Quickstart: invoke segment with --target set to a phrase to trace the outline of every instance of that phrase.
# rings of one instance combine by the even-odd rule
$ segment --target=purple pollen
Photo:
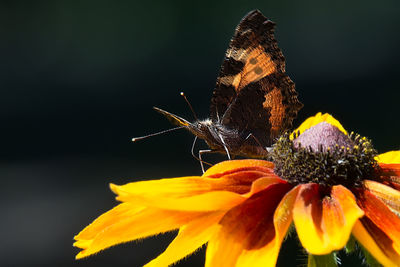
[[[311,148],[314,152],[320,151],[320,147],[322,146],[322,150],[326,152],[328,147],[334,149],[337,145],[340,147],[346,147],[352,149],[354,145],[353,141],[345,134],[337,128],[337,127],[325,122],[322,122],[306,130],[293,141],[295,147],[297,148],[301,147],[306,148]]]

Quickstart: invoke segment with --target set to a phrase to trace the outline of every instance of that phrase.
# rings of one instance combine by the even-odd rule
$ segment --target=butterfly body
[[[245,16],[237,27],[226,52],[211,100],[210,113],[210,118],[202,121],[190,122],[169,112],[155,108],[172,122],[185,128],[206,142],[212,151],[254,158],[265,158],[268,154],[268,149],[282,133],[288,130],[302,105],[298,100],[293,81],[288,76],[285,71],[285,59],[275,40],[274,33],[275,23],[263,16],[260,11],[254,10]]]
[[[197,120],[193,122],[190,122],[176,115],[159,108],[153,107],[156,110],[165,116],[174,124],[179,126],[183,126],[193,134],[206,142],[210,149],[215,152],[226,153],[233,156],[244,156],[256,158],[265,158],[267,155],[267,149],[261,145],[254,146],[251,133],[241,132],[237,129],[230,129],[219,121],[214,121],[210,119],[201,120]]]
[[[268,156],[267,148],[261,145],[254,145],[254,140],[251,139],[253,136],[244,132],[240,132],[236,129],[231,129],[219,122],[215,122],[208,119],[203,121],[198,121],[194,123],[194,127],[190,129],[192,133],[201,138],[205,141],[212,151],[229,154],[227,155],[232,156],[242,156],[254,158],[264,158]]]

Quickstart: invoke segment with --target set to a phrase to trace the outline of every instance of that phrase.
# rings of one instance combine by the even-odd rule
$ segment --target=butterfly
[[[154,108],[168,118],[172,123],[187,129],[198,138],[204,139],[210,149],[199,152],[217,152],[226,153],[229,158],[236,155],[253,158],[266,158],[270,147],[280,135],[291,127],[293,120],[303,105],[299,102],[293,81],[288,76],[285,72],[285,59],[277,44],[274,34],[275,23],[269,20],[257,9],[247,14],[238,25],[225,55],[211,100],[210,111],[210,118],[203,120],[198,120],[190,122],[176,115],[161,109]]]

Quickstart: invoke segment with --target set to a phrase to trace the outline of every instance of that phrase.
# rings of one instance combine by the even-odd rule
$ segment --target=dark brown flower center
[[[322,122],[305,131],[301,135],[296,134],[293,141],[290,139],[288,134],[282,136],[275,145],[272,157],[275,164],[275,173],[293,184],[306,183],[312,182],[328,186],[341,184],[347,187],[360,186],[364,179],[372,179],[378,167],[377,163],[374,159],[376,152],[368,139],[359,135],[353,134],[347,135],[334,126],[326,122]]]

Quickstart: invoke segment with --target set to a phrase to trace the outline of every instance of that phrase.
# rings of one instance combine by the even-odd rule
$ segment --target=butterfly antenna
[[[134,142],[150,137],[162,134],[173,131],[180,129],[185,128],[185,126],[180,126],[178,127],[177,127],[165,130],[151,134],[139,137],[136,137],[132,138],[133,143]]]
[[[197,117],[195,112],[194,111],[193,107],[192,106],[188,100],[185,94],[183,93],[185,92],[181,92],[180,94],[185,100],[189,107],[192,112],[193,115],[196,121],[197,120],[198,122],[198,117]]]

